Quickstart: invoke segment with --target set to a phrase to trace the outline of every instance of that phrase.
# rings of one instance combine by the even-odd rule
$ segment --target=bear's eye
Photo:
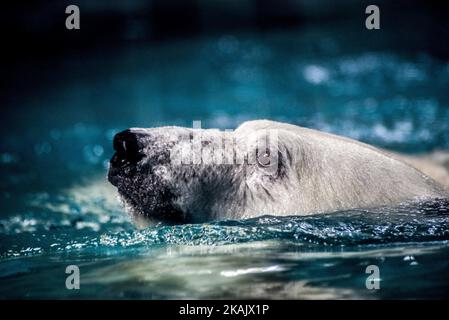
[[[267,150],[260,152],[258,150],[257,155],[257,161],[259,165],[265,167],[270,166],[271,163],[271,159],[270,152],[267,148]]]
[[[201,141],[203,147],[204,145],[204,147],[210,145],[211,143],[211,141],[203,140],[205,141]]]

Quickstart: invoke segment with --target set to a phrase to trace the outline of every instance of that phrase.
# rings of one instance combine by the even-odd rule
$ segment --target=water
[[[246,119],[267,118],[289,122],[351,137],[379,146],[406,153],[422,153],[449,148],[449,63],[432,57],[424,52],[406,52],[394,36],[357,38],[350,30],[342,36],[324,27],[261,35],[247,34],[217,36],[167,43],[157,46],[135,45],[122,50],[85,56],[74,54],[62,61],[26,63],[11,81],[9,95],[3,100],[4,118],[1,129],[0,164],[0,298],[294,298],[440,298],[449,296],[449,217],[447,204],[414,204],[393,208],[341,212],[304,217],[265,217],[242,221],[220,221],[203,224],[172,226],[159,225],[138,231],[129,221],[106,178],[107,163],[112,154],[111,139],[118,130],[135,126],[146,127],[171,124],[190,126],[193,120],[202,120],[203,127],[233,128]],[[78,264],[81,271],[81,290],[66,290],[65,267]],[[380,270],[380,290],[368,290],[365,286],[367,265],[377,265]],[[33,74],[31,81],[22,75]]]

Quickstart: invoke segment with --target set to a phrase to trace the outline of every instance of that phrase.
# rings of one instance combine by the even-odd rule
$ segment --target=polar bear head
[[[119,133],[114,138],[115,153],[110,162],[108,179],[115,186],[132,217],[139,221],[160,221],[177,223],[205,221],[215,219],[249,217],[254,213],[271,213],[288,202],[281,200],[288,195],[288,190],[298,179],[297,162],[298,150],[291,134],[282,130],[253,129],[243,126],[235,131],[223,131],[211,129],[193,129],[180,127],[132,128]]]

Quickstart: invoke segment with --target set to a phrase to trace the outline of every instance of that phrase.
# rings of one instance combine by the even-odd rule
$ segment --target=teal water
[[[349,31],[339,36],[327,28],[310,28],[299,31],[219,36],[172,42],[154,46],[142,45],[85,56],[75,53],[63,61],[43,61],[39,64],[25,62],[22,70],[11,80],[9,96],[4,99],[0,151],[0,298],[151,298],[155,299],[188,298],[440,298],[449,296],[449,217],[447,204],[421,204],[302,217],[266,217],[242,221],[220,221],[203,224],[175,226],[160,225],[138,230],[131,224],[106,179],[107,163],[112,154],[112,136],[127,127],[148,127],[160,125],[192,125],[192,120],[201,120],[204,127],[234,128],[244,120],[266,118],[293,123],[339,134],[404,153],[425,153],[438,149],[449,150],[449,63],[420,52],[405,51],[394,37],[361,38]],[[81,274],[81,290],[66,290],[65,267],[78,264]],[[367,265],[378,265],[380,272],[380,290],[368,290],[365,286]]]

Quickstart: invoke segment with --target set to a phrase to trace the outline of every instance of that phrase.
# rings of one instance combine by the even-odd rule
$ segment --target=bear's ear
[[[288,130],[284,129],[277,129],[278,133],[278,149],[281,155],[283,160],[285,161],[284,165],[290,167],[294,168],[301,162],[302,158],[302,148],[303,144],[301,139],[298,134]]]
[[[246,135],[256,131],[270,129],[275,128],[277,123],[273,121],[267,120],[251,120],[244,122],[237,127],[235,131],[237,134]]]

